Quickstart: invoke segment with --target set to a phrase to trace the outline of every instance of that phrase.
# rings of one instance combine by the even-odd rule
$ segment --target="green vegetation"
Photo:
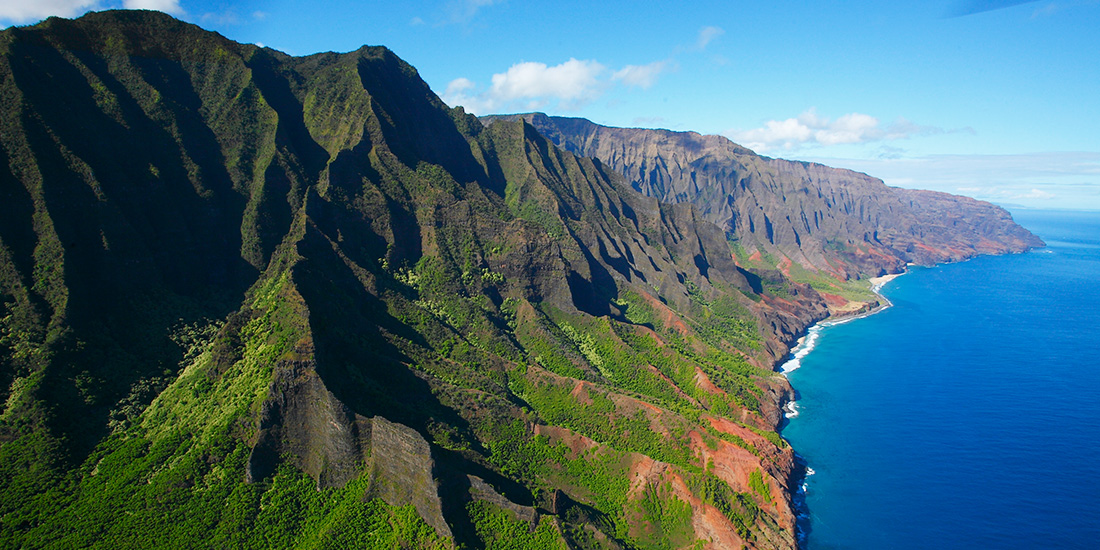
[[[340,489],[317,490],[315,481],[286,464],[268,482],[252,484],[240,484],[249,449],[225,436],[203,447],[176,433],[153,443],[140,437],[115,438],[103,445],[69,480],[4,517],[5,527],[0,546],[30,548],[187,548],[210,547],[255,548],[449,548],[449,544],[428,527],[411,506],[395,507],[376,499],[364,501],[367,479],[357,480]],[[63,490],[69,482],[75,484],[70,492]]]
[[[529,523],[515,518],[513,513],[483,501],[475,501],[467,504],[467,510],[476,528],[478,536],[486,550],[564,550],[568,548],[549,517],[541,517],[533,531]]]
[[[657,318],[652,309],[638,293],[628,289],[621,291],[619,296],[611,302],[621,309],[626,319],[632,324],[646,326],[650,328],[659,328]]]
[[[791,280],[809,285],[818,291],[838,295],[850,301],[857,301],[866,302],[878,299],[877,295],[870,290],[871,285],[867,278],[842,281],[829,274],[807,270],[800,265],[795,264],[790,267],[790,276]]]
[[[751,538],[757,519],[761,512],[749,493],[735,491],[726,483],[709,473],[698,473],[686,479],[690,489],[707,503],[713,506],[729,519],[742,538]]]
[[[763,475],[760,470],[755,470],[750,473],[750,478],[749,483],[751,488],[767,502],[772,502],[772,497],[770,487],[765,481]]]
[[[595,162],[565,153],[521,122],[485,126],[459,109],[448,110],[408,66],[383,47],[297,58],[228,40],[155,12],[112,12],[0,31],[0,94],[20,99],[0,104],[0,350],[0,548],[549,548],[580,547],[683,548],[697,544],[695,498],[719,507],[728,519],[707,518],[748,536],[775,523],[748,498],[758,487],[733,487],[704,470],[700,445],[714,450],[722,437],[762,457],[762,450],[714,430],[707,416],[762,425],[767,341],[772,336],[758,325],[760,297],[744,291],[715,228],[699,228],[688,209],[652,205]],[[464,490],[469,475],[489,480],[513,506],[494,504]],[[390,464],[375,448],[417,450]],[[784,444],[773,432],[758,430],[776,446]],[[530,522],[515,509],[540,510]]]
[[[641,499],[634,503],[635,511],[641,518],[641,524],[645,526],[639,538],[647,543],[649,547],[656,549],[683,548],[702,541],[695,541],[695,534],[691,528],[692,511],[691,506],[674,495],[669,495],[670,488],[667,484],[662,486],[646,485]]]
[[[780,294],[786,290],[784,279],[808,285],[818,291],[840,296],[850,301],[865,302],[876,300],[878,296],[870,290],[871,285],[866,278],[843,280],[827,272],[809,269],[796,262],[790,262],[786,267],[789,277],[779,278],[772,273],[780,267],[780,259],[769,253],[763,253],[754,261],[740,243],[731,242],[730,247],[736,257],[739,264],[755,270],[762,275],[762,285],[766,291],[772,294]]]

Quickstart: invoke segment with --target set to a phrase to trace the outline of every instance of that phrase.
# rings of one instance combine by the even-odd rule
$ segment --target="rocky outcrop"
[[[318,488],[341,487],[367,470],[371,482],[364,498],[380,498],[394,506],[413,505],[422,518],[441,536],[452,537],[451,530],[443,515],[435,466],[430,445],[419,433],[407,426],[376,416],[369,418],[357,414],[335,397],[317,374],[310,360],[283,363],[278,367],[261,410],[259,428],[246,471],[246,482],[259,482],[271,474],[282,458],[291,457],[297,467],[317,481]]]
[[[410,66],[383,47],[299,57],[232,41],[157,12],[123,11],[0,30],[0,347],[0,464],[0,517],[19,518],[3,539],[28,548],[61,540],[87,547],[107,528],[117,546],[239,546],[252,539],[292,548],[322,541],[353,548],[389,527],[387,547],[486,547],[496,520],[578,547],[792,547],[789,451],[770,432],[792,390],[772,368],[806,327],[828,314],[827,297],[787,278],[796,262],[838,274],[894,269],[906,261],[966,255],[958,227],[973,227],[971,238],[998,232],[999,216],[947,218],[933,213],[965,203],[923,194],[888,202],[893,192],[867,177],[757,157],[719,138],[641,131],[617,145],[592,124],[587,145],[618,151],[605,162],[559,148],[524,119],[489,124],[441,102]],[[745,251],[775,255],[781,265],[745,268],[727,240],[732,237]],[[941,221],[907,229],[889,221],[921,214]],[[59,495],[66,510],[21,508]],[[1003,241],[991,236],[970,248],[995,252]],[[44,473],[10,464],[43,464]]]
[[[277,367],[260,414],[259,427],[246,472],[246,480],[250,482],[260,481],[273,473],[281,457],[286,455],[295,457],[298,467],[316,480],[319,487],[341,487],[358,475],[361,468],[371,458],[372,432],[372,421],[357,414],[342,403],[330,392],[316,372],[312,361],[285,362]]]
[[[370,472],[371,478],[370,490],[365,497],[378,497],[395,506],[412,504],[423,519],[441,536],[452,537],[451,529],[444,519],[435,468],[430,445],[418,432],[406,426],[389,421],[379,415],[372,419]]]
[[[538,524],[540,515],[534,507],[521,505],[513,502],[501,494],[493,487],[483,479],[475,475],[468,475],[469,491],[471,498],[487,502],[497,507],[511,512],[516,518],[526,522],[533,528]],[[557,504],[562,498],[561,490],[552,493],[549,509],[551,513],[558,514],[563,512],[566,507]]]

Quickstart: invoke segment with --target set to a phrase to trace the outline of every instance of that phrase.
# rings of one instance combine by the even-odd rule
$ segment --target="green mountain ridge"
[[[109,11],[0,31],[0,402],[0,546],[15,548],[688,548],[794,548],[793,451],[774,433],[791,386],[772,369],[806,327],[829,314],[821,294],[772,270],[739,265],[724,232],[691,203],[669,204],[638,193],[607,164],[562,150],[521,119],[484,126],[477,118],[442,104],[411,67],[382,46],[299,57],[236,42],[157,12]]]
[[[597,158],[625,176],[636,190],[665,202],[695,204],[706,219],[721,226],[747,257],[756,254],[774,256],[773,268],[781,261],[843,280],[899,272],[907,263],[930,264],[962,260],[980,254],[1017,252],[1044,245],[1040,239],[1013,222],[1008,211],[986,202],[940,192],[887,187],[881,180],[861,173],[816,164],[763,157],[720,136],[672,131],[601,126],[584,119],[533,114],[484,116],[483,121],[525,119],[560,147],[577,154]]]
[[[772,432],[789,385],[769,369],[798,333],[826,313],[815,291],[781,280],[763,297],[753,287],[757,276],[736,267],[721,229],[702,221],[690,205],[667,205],[636,194],[601,164],[558,150],[526,123],[483,126],[475,118],[443,105],[409,66],[383,47],[297,58],[231,41],[155,12],[105,12],[0,32],[4,221],[0,228],[3,414],[0,435],[2,545],[8,547],[515,547],[794,546],[788,487],[794,455]]]

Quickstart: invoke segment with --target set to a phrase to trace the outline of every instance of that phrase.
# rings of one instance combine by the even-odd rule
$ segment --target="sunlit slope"
[[[106,12],[0,32],[0,142],[6,161],[0,165],[0,390],[5,404],[0,423],[0,541],[10,547],[497,547],[793,547],[793,520],[788,497],[793,454],[773,431],[790,386],[770,368],[802,329],[827,313],[819,293],[781,277],[765,280],[736,266],[724,233],[688,204],[667,205],[640,195],[604,164],[562,151],[522,120],[484,128],[477,119],[443,105],[409,66],[383,47],[297,58],[237,43],[155,12]]]

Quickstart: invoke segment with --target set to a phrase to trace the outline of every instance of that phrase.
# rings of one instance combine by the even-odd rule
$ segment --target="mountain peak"
[[[597,158],[622,174],[636,190],[664,201],[694,203],[706,218],[722,227],[743,254],[742,262],[757,255],[773,255],[777,262],[763,267],[777,268],[786,263],[845,279],[898,272],[907,263],[931,264],[965,259],[977,254],[1015,252],[1042,245],[1042,241],[1014,223],[1006,211],[990,203],[939,193],[892,188],[865,174],[813,163],[764,158],[720,136],[705,136],[692,132],[605,127],[583,119],[529,115],[505,115],[527,119],[556,144],[576,154]],[[483,118],[490,124],[497,116]]]
[[[836,259],[874,239],[885,249],[887,234],[859,234],[883,203],[899,212],[946,211],[950,199],[897,194],[865,178],[878,195],[840,200],[853,175],[754,157],[722,139],[676,132],[608,129],[582,121],[533,115],[487,124],[442,103],[409,65],[383,47],[297,57],[234,42],[161,13],[103,12],[4,31],[0,64],[0,231],[0,513],[3,541],[14,547],[489,547],[501,542],[528,548],[796,547],[791,496],[795,452],[774,432],[793,390],[773,368],[808,326],[828,315],[828,296],[794,280],[794,265],[751,265],[750,247],[768,259]],[[819,243],[816,232],[790,231],[800,222],[844,225],[848,241]],[[755,171],[728,183],[751,193],[704,185],[736,161]],[[604,161],[570,151],[613,151]],[[992,215],[982,225],[1001,228],[1005,222]]]
[[[723,232],[688,204],[669,205],[637,193],[600,162],[564,151],[524,122],[482,123],[437,99],[413,68],[383,47],[297,57],[234,42],[159,13],[109,12],[6,31],[7,49],[0,53],[0,93],[15,100],[0,104],[0,245],[0,401],[8,404],[0,420],[0,516],[21,518],[3,536],[28,548],[62,539],[83,547],[98,541],[141,546],[293,546],[323,539],[343,546],[484,547],[501,534],[540,548],[593,542],[599,546],[687,546],[712,535],[733,546],[756,537],[777,548],[793,547],[793,519],[786,487],[794,455],[773,433],[790,386],[771,369],[800,331],[826,313],[821,297],[808,287],[777,279],[767,285],[735,264]],[[655,516],[646,502],[676,513]]]

